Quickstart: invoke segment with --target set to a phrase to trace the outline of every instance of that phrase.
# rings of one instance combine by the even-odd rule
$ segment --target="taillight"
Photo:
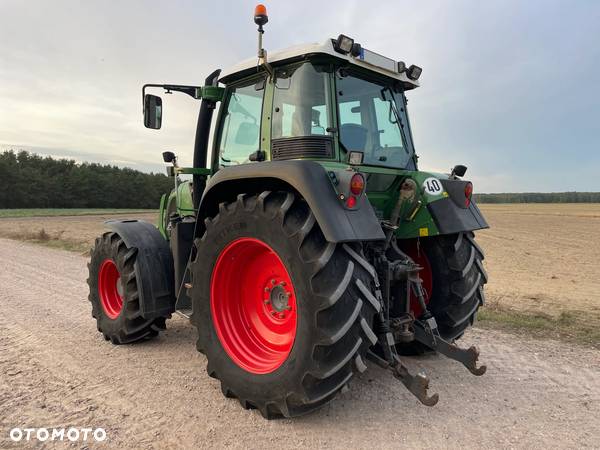
[[[467,182],[465,186],[464,192],[465,196],[465,206],[468,207],[470,206],[472,194],[473,192],[473,186],[471,182]]]
[[[353,208],[355,207],[357,202],[357,198],[355,196],[351,195],[352,196],[349,196],[346,202],[346,206],[349,208]]]
[[[350,190],[354,195],[359,196],[363,192],[365,185],[365,181],[363,176],[359,173],[355,173],[352,177],[350,183]]]

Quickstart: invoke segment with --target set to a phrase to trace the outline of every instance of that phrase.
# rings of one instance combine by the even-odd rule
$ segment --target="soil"
[[[141,219],[155,224],[159,215],[155,213],[136,213],[78,216],[31,217],[11,218],[0,218],[0,237],[5,237],[26,240],[35,240],[43,229],[49,240],[57,240],[66,243],[66,247],[78,249],[80,253],[92,247],[96,237],[107,230],[103,224],[105,220],[114,219],[122,220],[129,219]]]
[[[600,204],[521,204],[501,205],[483,204],[481,208],[491,228],[477,232],[477,240],[486,253],[485,265],[491,277],[486,287],[486,296],[489,302],[494,302],[503,307],[557,316],[564,311],[583,312],[600,325],[600,265],[597,260],[600,253]]]

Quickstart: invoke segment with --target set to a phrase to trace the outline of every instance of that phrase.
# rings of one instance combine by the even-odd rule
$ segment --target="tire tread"
[[[282,228],[282,237],[294,240],[297,244],[300,260],[311,268],[312,277],[306,283],[313,293],[316,302],[314,308],[315,345],[312,350],[310,366],[304,369],[304,374],[298,381],[297,389],[282,398],[276,400],[263,398],[258,395],[253,398],[243,398],[222,377],[217,366],[209,360],[207,369],[210,375],[221,380],[221,389],[225,396],[237,397],[243,407],[255,407],[265,418],[292,417],[308,413],[330,401],[346,388],[354,374],[363,372],[366,368],[364,357],[376,338],[369,324],[381,306],[367,286],[372,282],[371,266],[360,254],[360,248],[353,249],[347,244],[331,244],[325,240],[314,215],[303,199],[290,192],[265,191],[257,195],[242,194],[226,207],[220,208],[216,217],[206,221],[206,229],[203,238],[195,241],[200,254],[202,245],[210,245],[210,235],[223,215],[248,213],[265,215],[263,220],[279,220]],[[199,333],[197,348],[205,350],[203,333]],[[192,320],[197,327],[206,326],[194,315]],[[192,267],[192,272],[202,270],[200,261]],[[198,292],[193,298],[206,295]]]

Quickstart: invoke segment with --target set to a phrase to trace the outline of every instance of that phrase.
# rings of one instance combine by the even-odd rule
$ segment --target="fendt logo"
[[[72,442],[93,440],[100,442],[106,440],[107,436],[106,431],[102,428],[77,428],[73,427],[67,428],[19,428],[17,427],[10,430],[9,435],[11,440],[15,442],[28,441],[36,440],[41,442],[52,441],[62,441],[67,440]]]

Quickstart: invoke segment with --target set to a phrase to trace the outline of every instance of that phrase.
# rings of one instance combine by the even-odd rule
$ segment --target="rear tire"
[[[485,300],[483,289],[484,285],[487,281],[487,274],[483,266],[484,253],[474,240],[474,232],[464,232],[459,234],[444,236],[424,241],[424,248],[432,267],[433,281],[433,290],[429,305],[429,309],[436,319],[441,335],[444,339],[450,340],[459,338],[469,326],[474,323],[478,308],[483,305]]]
[[[428,300],[428,308],[436,320],[440,334],[445,340],[452,341],[461,337],[467,328],[474,323],[478,308],[485,303],[483,288],[487,280],[487,274],[483,266],[484,253],[474,240],[474,232],[463,232],[458,234],[437,236],[420,240],[420,250],[430,266],[432,288]],[[409,344],[399,346],[399,350],[404,354],[420,353],[430,349],[422,344],[414,342]],[[399,242],[399,246],[406,251],[407,243]]]
[[[196,240],[192,265],[192,285],[191,294],[193,306],[192,322],[198,329],[197,349],[206,355],[208,375],[220,380],[223,394],[228,397],[236,397],[244,408],[257,408],[265,418],[292,417],[308,413],[326,404],[347,386],[354,374],[366,370],[366,352],[377,340],[371,326],[379,305],[371,293],[372,278],[358,246],[340,245],[327,242],[306,202],[291,192],[266,192],[256,195],[239,194],[236,202],[220,205],[218,214],[212,219],[207,219],[204,237]],[[291,282],[292,296],[296,321],[291,348],[279,355],[281,361],[266,368],[251,361],[243,366],[227,338],[228,328],[235,328],[236,320],[226,320],[230,310],[219,307],[228,295],[238,295],[240,302],[268,303],[255,281],[261,276],[247,278],[247,273],[254,273],[252,259],[248,253],[229,254],[228,250],[243,242],[254,242],[271,250],[284,265]],[[228,282],[221,269],[222,258],[241,258],[246,257],[241,264],[234,265],[235,273]],[[260,334],[260,328],[251,323],[252,335]],[[213,286],[213,280],[218,280],[221,285]],[[239,329],[234,336],[248,331]],[[276,348],[268,347],[268,351],[277,352]],[[263,291],[268,291],[268,282]]]
[[[155,337],[159,331],[165,329],[165,318],[160,318],[148,320],[143,318],[141,314],[138,289],[134,266],[137,255],[137,249],[127,247],[118,233],[114,232],[108,232],[96,239],[94,247],[91,251],[91,259],[88,264],[89,276],[87,280],[89,287],[89,294],[88,298],[92,305],[92,316],[96,319],[98,331],[102,333],[105,339],[117,345],[130,343]]]

